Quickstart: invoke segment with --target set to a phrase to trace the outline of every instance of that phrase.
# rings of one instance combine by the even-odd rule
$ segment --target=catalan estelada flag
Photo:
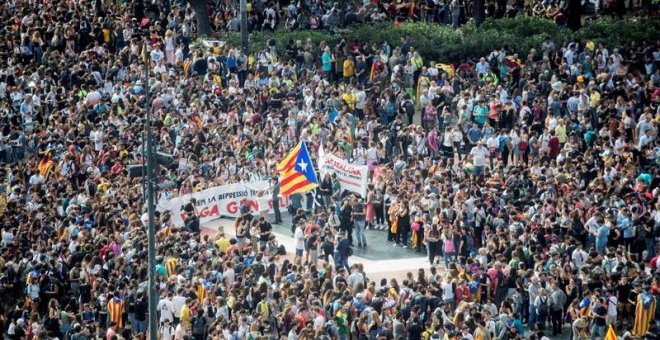
[[[649,331],[650,321],[654,318],[656,306],[656,301],[655,297],[652,293],[648,292],[644,292],[638,295],[635,310],[635,318],[633,330],[633,336],[644,336]]]
[[[292,195],[292,194],[306,192],[318,186],[318,181],[305,142],[301,141],[282,161],[277,164],[277,170],[282,177],[280,183],[280,193],[285,196]]]
[[[611,324],[608,328],[608,329],[604,338],[604,340],[616,340],[618,339],[616,334],[612,325]]]

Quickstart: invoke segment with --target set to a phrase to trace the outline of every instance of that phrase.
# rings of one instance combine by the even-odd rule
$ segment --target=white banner
[[[336,174],[338,180],[342,189],[357,193],[366,198],[368,179],[368,167],[365,165],[359,165],[350,163],[347,161],[331,154],[325,154],[322,145],[319,149],[318,165],[320,176],[319,181],[327,174]]]
[[[263,180],[261,181],[224,185],[211,188],[199,192],[177,197],[159,203],[158,208],[160,211],[169,210],[172,215],[172,220],[175,225],[179,227],[184,226],[184,220],[186,216],[184,209],[185,205],[189,203],[192,197],[196,199],[196,208],[200,218],[200,224],[214,220],[224,216],[235,217],[240,216],[239,209],[243,203],[247,203],[254,214],[258,214],[262,209],[263,205],[268,205],[268,212],[273,213],[272,200],[272,194],[269,190],[269,185],[268,181]],[[284,211],[288,205],[288,198],[284,197],[280,197],[279,201],[279,205]],[[264,192],[263,197],[257,197],[260,191]]]

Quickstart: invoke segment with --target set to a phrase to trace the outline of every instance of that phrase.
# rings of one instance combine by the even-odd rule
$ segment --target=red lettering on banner
[[[238,211],[239,206],[237,202],[229,202],[226,207],[226,211],[231,214],[236,214]]]
[[[359,169],[350,166],[343,163],[341,163],[331,158],[327,160],[327,163],[331,166],[336,169],[347,173],[351,175],[357,176],[361,176],[360,171]]]
[[[201,218],[209,217],[214,216],[219,216],[219,209],[217,204],[212,205],[214,206],[209,207],[205,207],[200,211],[199,216]]]

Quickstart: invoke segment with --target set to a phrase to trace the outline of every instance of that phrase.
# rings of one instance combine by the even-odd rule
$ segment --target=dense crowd
[[[582,40],[561,46],[549,39],[522,57],[504,47],[482,58],[453,65],[436,63],[415,52],[415,41],[386,42],[372,46],[340,40],[333,44],[292,41],[282,52],[274,45],[249,55],[230,46],[214,43],[207,47],[194,44],[194,11],[177,2],[55,1],[8,1],[0,5],[0,55],[0,232],[0,329],[8,339],[128,339],[144,337],[147,330],[147,254],[146,217],[141,179],[128,177],[128,165],[144,163],[145,117],[151,111],[158,150],[176,157],[173,165],[158,171],[162,199],[195,192],[217,185],[267,179],[272,183],[267,197],[278,201],[276,163],[303,139],[315,158],[319,149],[370,168],[370,182],[366,198],[342,189],[338,179],[326,175],[314,192],[290,197],[295,248],[283,253],[271,224],[284,223],[281,216],[242,214],[232,232],[202,235],[193,223],[175,226],[168,211],[157,212],[158,333],[161,339],[540,339],[546,337],[603,338],[609,324],[624,338],[657,338],[658,326],[660,208],[658,186],[660,102],[660,42],[639,42],[625,46],[605,46]],[[393,245],[427,253],[418,273],[376,282],[369,279],[369,270],[351,258],[353,247],[370,248],[364,229],[378,229]],[[195,219],[195,201],[184,207]]]

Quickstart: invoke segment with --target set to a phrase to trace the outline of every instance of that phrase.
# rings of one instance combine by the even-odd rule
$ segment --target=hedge
[[[618,47],[633,41],[640,43],[654,42],[660,29],[660,20],[646,19],[628,19],[620,20],[604,17],[592,22],[586,22],[582,29],[574,32],[566,28],[558,28],[553,21],[537,17],[517,17],[485,21],[479,28],[471,22],[456,30],[448,26],[415,22],[407,22],[397,26],[391,23],[369,24],[358,25],[337,33],[331,34],[323,30],[306,30],[267,32],[254,32],[250,34],[250,49],[254,51],[264,48],[268,39],[274,39],[277,43],[278,49],[282,52],[290,40],[304,40],[310,39],[317,44],[324,41],[334,46],[342,36],[349,41],[356,40],[369,44],[381,44],[385,39],[392,45],[399,44],[401,37],[409,36],[412,44],[426,60],[434,60],[438,62],[454,62],[486,55],[506,44],[524,58],[531,48],[539,49],[545,37],[549,34],[557,45],[573,41],[583,42],[587,40],[605,44],[609,48]],[[240,33],[222,33],[218,38],[234,46],[240,46]]]

